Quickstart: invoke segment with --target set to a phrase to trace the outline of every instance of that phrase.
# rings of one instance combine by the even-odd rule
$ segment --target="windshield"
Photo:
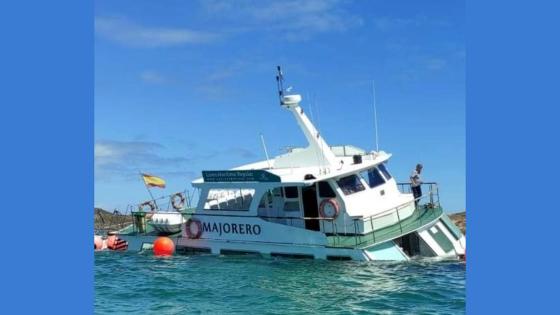
[[[357,192],[365,190],[365,188],[361,182],[359,177],[356,175],[351,175],[339,179],[337,182],[338,185],[346,196]]]

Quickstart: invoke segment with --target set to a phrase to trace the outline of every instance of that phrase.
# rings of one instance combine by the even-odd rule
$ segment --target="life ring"
[[[151,212],[155,211],[156,208],[154,203],[151,201],[147,201],[139,205],[138,206],[138,210],[142,212]],[[148,206],[149,210],[146,209]]]
[[[175,193],[171,198],[171,202],[172,206],[175,210],[179,210],[183,209],[186,200],[184,194],[182,193]]]
[[[340,208],[338,203],[336,199],[332,198],[330,198],[322,201],[320,205],[319,210],[321,217],[334,219],[338,216],[340,211],[339,208]]]
[[[193,239],[197,239],[201,237],[203,231],[202,224],[198,219],[191,218],[186,222],[186,226],[185,230],[188,238]],[[194,227],[194,232],[193,229],[193,225]]]

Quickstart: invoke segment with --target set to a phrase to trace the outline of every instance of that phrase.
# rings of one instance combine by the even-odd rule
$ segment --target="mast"
[[[305,165],[307,162],[316,163],[318,154],[325,170],[333,167],[337,167],[339,162],[327,143],[304,112],[300,104],[302,100],[302,96],[298,94],[294,94],[286,95],[283,86],[283,74],[279,65],[277,79],[279,91],[280,103],[282,107],[292,112],[299,126],[303,132],[307,140],[309,145],[303,152],[299,152],[298,162]]]

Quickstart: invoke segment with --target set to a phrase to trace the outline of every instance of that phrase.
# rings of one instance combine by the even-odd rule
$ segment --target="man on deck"
[[[422,195],[421,186],[422,182],[420,176],[421,172],[423,168],[422,164],[417,164],[410,177],[411,185],[412,192],[415,200],[415,206],[417,206],[419,201],[419,199]]]

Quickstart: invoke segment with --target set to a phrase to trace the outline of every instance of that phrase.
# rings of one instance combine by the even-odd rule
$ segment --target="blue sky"
[[[292,116],[278,105],[275,78],[275,65],[282,65],[288,84],[304,96],[303,106],[330,145],[351,144],[370,150],[375,148],[374,137],[371,82],[375,79],[378,109],[380,148],[394,154],[388,167],[398,180],[405,182],[417,161],[424,163],[424,180],[439,182],[442,205],[450,212],[465,209],[465,4],[461,1],[354,1],[347,0],[275,1],[118,1],[96,0],[95,9],[95,206],[124,209],[126,205],[150,199],[138,174],[139,170],[162,176],[169,183],[166,190],[152,190],[156,196],[190,188],[190,182],[206,169],[225,169],[264,158],[258,133],[264,134],[270,155],[281,154],[285,146],[303,146],[306,142]]]

